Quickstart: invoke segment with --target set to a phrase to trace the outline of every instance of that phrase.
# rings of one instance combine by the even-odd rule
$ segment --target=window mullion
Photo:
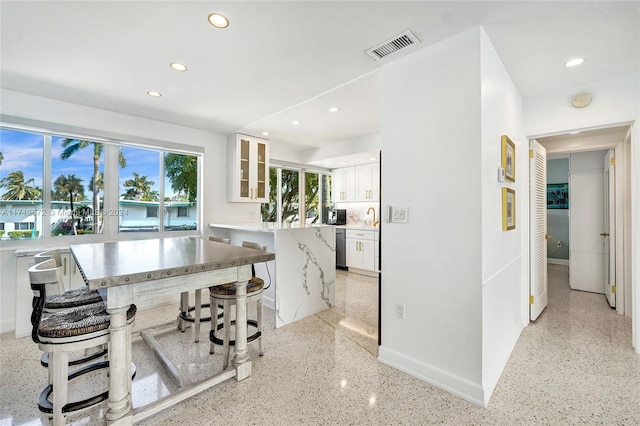
[[[104,174],[103,207],[103,233],[108,239],[112,239],[118,237],[119,229],[120,213],[125,214],[119,210],[119,164],[120,146],[112,144],[105,144]]]
[[[39,217],[42,222],[41,229],[43,239],[51,236],[51,223],[53,211],[51,202],[52,174],[52,135],[43,135],[43,163],[42,186],[42,213]]]
[[[158,153],[160,158],[159,171],[159,180],[160,178],[159,187],[158,214],[159,228],[160,232],[165,232],[165,226],[164,215],[165,217],[164,200],[165,189],[164,180],[164,152],[161,151]]]

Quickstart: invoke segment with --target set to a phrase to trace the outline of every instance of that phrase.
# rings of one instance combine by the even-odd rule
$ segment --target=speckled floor
[[[213,424],[256,425],[553,425],[577,424],[640,425],[640,357],[631,349],[631,321],[610,309],[601,295],[568,290],[566,266],[549,265],[549,305],[538,320],[524,330],[487,408],[483,409],[376,361],[377,351],[377,279],[338,271],[337,307],[279,329],[274,329],[273,312],[267,311],[267,330],[264,335],[265,357],[258,357],[255,343],[249,346],[253,361],[253,376],[241,382],[228,381],[139,423],[145,425],[209,425]],[[46,380],[45,370],[38,364],[39,353],[36,346],[27,338],[17,340],[6,333],[0,337],[0,425],[40,425],[49,423],[36,409],[36,397]],[[187,377],[198,377],[202,372],[221,370],[221,354],[209,355],[204,326],[201,343],[193,344],[191,330],[181,333],[172,331],[159,336],[159,340],[184,360],[181,367]],[[176,389],[153,357],[143,350],[145,343],[135,342],[134,359],[139,368],[134,385],[134,405],[140,405]],[[176,310],[172,305],[138,313],[136,328],[175,318]],[[74,425],[102,424],[105,409],[104,405],[67,418]],[[77,386],[83,391],[103,383],[102,378]]]

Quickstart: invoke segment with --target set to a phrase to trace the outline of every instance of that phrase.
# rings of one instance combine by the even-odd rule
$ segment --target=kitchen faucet
[[[372,210],[373,212],[373,226],[375,227],[377,226],[379,222],[376,219],[376,215],[375,208],[373,207],[369,207],[366,214],[368,215]]]

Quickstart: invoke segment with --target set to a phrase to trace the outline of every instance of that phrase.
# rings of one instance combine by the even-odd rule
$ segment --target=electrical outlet
[[[401,303],[396,303],[396,317],[400,319],[405,319],[405,305]]]

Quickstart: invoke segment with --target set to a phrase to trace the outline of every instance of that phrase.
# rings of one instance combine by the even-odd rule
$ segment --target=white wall
[[[82,135],[104,137],[145,144],[176,144],[202,147],[204,151],[203,178],[202,231],[205,236],[211,233],[207,224],[213,222],[227,222],[250,221],[253,213],[259,211],[259,205],[226,202],[226,136],[200,130],[84,106],[2,89],[0,93],[2,118],[4,122],[40,122],[44,128],[57,131],[78,133]],[[39,241],[10,241],[0,243],[0,265],[2,272],[0,299],[0,333],[14,329],[15,306],[15,258],[13,254],[16,248],[51,247],[67,246],[70,240],[53,238]],[[81,241],[88,242],[94,237],[88,236]]]
[[[376,152],[380,150],[381,144],[381,134],[374,134],[351,140],[337,142],[318,148],[304,151],[300,155],[300,159],[305,163],[329,159],[367,152]]]
[[[482,382],[485,407],[486,406],[527,319],[523,318],[522,301],[528,294],[528,286],[523,272],[529,260],[522,253],[523,241],[528,238],[528,215],[526,189],[528,185],[528,143],[522,128],[522,99],[487,35],[481,30],[481,71],[480,78],[482,87],[481,110],[481,141],[482,221]],[[516,145],[515,182],[498,183],[497,170],[501,162],[501,137],[505,133]],[[516,229],[502,232],[502,187],[514,188],[516,195]]]
[[[379,360],[481,405],[485,402],[482,390],[482,265],[481,140],[480,31],[477,27],[382,67],[381,74],[383,176],[381,205],[409,206],[409,224],[382,223],[382,345],[379,351]],[[406,320],[395,317],[395,303],[406,304]]]

